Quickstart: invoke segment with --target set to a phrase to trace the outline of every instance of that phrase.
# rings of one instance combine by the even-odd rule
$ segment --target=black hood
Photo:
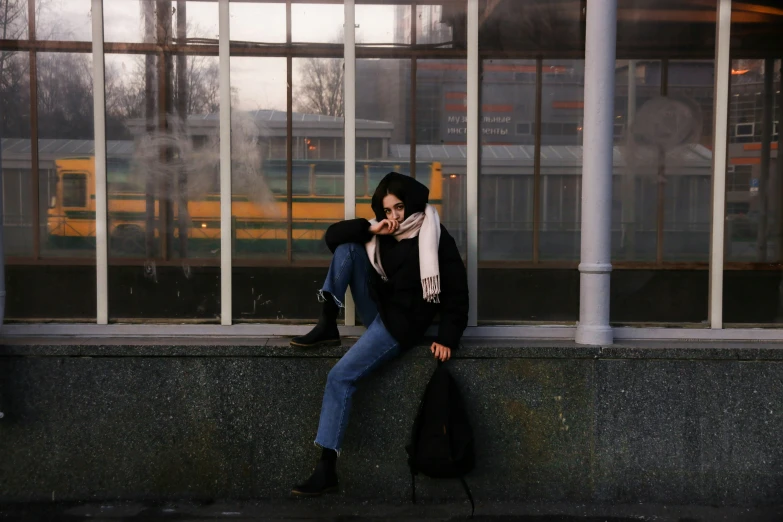
[[[380,221],[386,217],[383,211],[383,199],[388,194],[392,194],[398,197],[405,205],[405,220],[411,215],[418,212],[423,212],[428,202],[429,190],[426,186],[409,176],[403,175],[395,172],[391,172],[384,177],[380,182],[373,196],[371,205],[377,220]]]

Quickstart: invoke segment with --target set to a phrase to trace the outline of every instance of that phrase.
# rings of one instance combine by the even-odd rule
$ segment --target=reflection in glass
[[[541,218],[539,253],[541,260],[579,260],[581,233],[581,217],[582,145],[584,113],[584,62],[579,60],[565,61],[544,61],[542,68],[541,145]]]
[[[33,229],[32,160],[30,142],[30,112],[29,53],[0,51],[0,140],[2,144],[3,222],[5,255],[11,257],[32,255],[34,250],[33,239]]]
[[[28,39],[28,7],[27,0],[6,0],[1,4],[0,17],[0,39],[15,40],[24,40]]]
[[[159,38],[180,39],[180,25],[184,25],[184,34],[182,38],[195,39],[188,43],[192,45],[205,39],[217,45],[218,33],[218,2],[146,0],[114,0],[103,2],[104,18],[104,38],[106,42],[140,43],[145,42],[156,42]],[[158,24],[158,10],[167,12],[159,14],[166,19],[164,24]]]
[[[286,103],[286,62],[284,58],[231,57],[231,83],[235,90],[232,115],[232,231],[234,257],[286,257],[288,247],[286,135],[287,121],[285,109]],[[249,110],[250,106],[259,109]]]
[[[509,51],[566,50],[583,49],[584,41],[584,33],[582,27],[584,20],[583,8],[581,2],[555,2],[548,0],[527,0],[523,2],[488,2],[481,5],[479,15],[482,21],[479,31],[479,46],[484,50]],[[455,39],[464,45],[464,37],[455,34]]]
[[[281,43],[286,42],[286,12],[284,3],[248,3],[231,2],[229,6],[230,12],[230,37],[233,44],[244,42]],[[263,20],[262,25],[257,22]]]
[[[410,21],[411,5],[364,5],[360,4],[355,6],[356,36],[356,45],[389,44],[410,44]]]
[[[371,219],[375,217],[370,206],[371,197],[380,180],[392,170],[410,176],[410,148],[405,137],[409,128],[409,112],[406,108],[406,100],[410,92],[410,61],[393,59],[373,60],[357,60],[357,117],[356,164],[356,216]],[[439,200],[440,181],[433,178],[432,163],[421,163],[416,166],[416,177],[431,188],[430,202],[434,204]]]
[[[344,141],[343,60],[335,58],[294,58],[293,63],[293,93],[294,97],[293,140],[294,161],[292,166],[293,200],[293,213],[292,250],[296,259],[329,258],[330,254],[323,240],[324,232],[329,225],[344,218]]]
[[[645,139],[653,142],[665,159],[661,180],[665,186],[664,195],[663,258],[667,261],[709,261],[709,253],[712,199],[712,154],[710,149],[713,143],[714,61],[670,61],[668,69],[668,89],[664,104],[650,107],[648,120],[651,125],[643,129],[646,133]]]
[[[725,258],[730,267],[724,274],[724,318],[728,323],[757,324],[783,323],[782,273],[779,265],[783,257],[783,196],[783,164],[780,159],[781,139],[779,124],[783,115],[783,96],[781,92],[781,61],[773,59],[760,60],[732,60],[728,126],[729,146],[726,179],[726,221]]]
[[[656,116],[655,111],[648,109],[661,102],[661,61],[617,61],[616,68],[614,139],[618,152],[614,160],[612,219],[612,247],[614,260],[629,261],[653,261],[657,260],[658,224],[658,185],[663,182],[659,178],[659,153],[641,140],[649,125],[647,117]],[[639,143],[635,138],[638,129]]]
[[[41,255],[63,257],[95,257],[95,175],[93,151],[93,123],[92,62],[90,54],[56,53],[39,53],[37,57],[38,89],[39,206],[41,213]]]
[[[773,60],[734,60],[732,64],[731,93],[729,108],[729,163],[726,176],[726,261],[772,262],[780,255],[779,243],[781,235],[774,232],[779,229],[780,210],[777,174],[778,139],[777,124],[780,112],[780,62]]]
[[[462,60],[419,60],[416,81],[416,163],[440,163],[442,184],[442,201],[441,220],[454,238],[462,254],[466,255],[467,250],[466,137],[466,126],[462,119],[466,116],[467,64]]]
[[[416,44],[421,45],[436,45],[443,48],[455,47],[466,48],[466,2],[462,0],[445,2],[435,5],[416,5]],[[410,38],[410,25],[406,22],[399,31],[405,31],[406,38]]]
[[[483,147],[479,180],[479,229],[479,260],[532,260],[533,245],[534,183],[534,145],[536,81],[536,62],[531,60],[486,60],[483,67],[482,88],[482,107],[480,125],[480,134]]]
[[[37,40],[80,41],[92,41],[92,27],[90,19],[91,9],[91,0],[68,0],[64,1],[36,0],[36,19],[35,32]],[[9,0],[9,3],[15,3],[14,0]]]
[[[183,67],[171,60],[151,55],[106,55],[107,69],[118,76],[111,89],[107,88],[107,139],[122,141],[116,148],[109,147],[107,166],[109,198],[110,253],[123,257],[216,257],[219,244],[219,154],[218,131],[219,90],[216,57],[188,56]],[[190,86],[176,81],[176,76],[186,67],[196,83]],[[161,100],[152,86],[158,86],[158,74],[166,74],[166,92]],[[133,142],[130,148],[124,146],[127,141]]]
[[[219,77],[218,56],[202,56],[195,52],[165,52],[153,54],[107,54],[105,58],[109,258],[109,317],[125,320],[144,318],[218,320],[220,308],[219,273],[218,266],[202,267],[206,260],[219,258],[220,252],[219,133]],[[192,2],[179,6],[175,14],[170,2],[132,2],[139,7],[143,40],[166,46],[184,39],[203,21],[217,24],[217,4]],[[107,17],[107,27],[113,24]]]
[[[341,44],[343,40],[344,5],[334,4],[304,4],[296,3],[291,6],[292,28],[292,42],[322,43]]]

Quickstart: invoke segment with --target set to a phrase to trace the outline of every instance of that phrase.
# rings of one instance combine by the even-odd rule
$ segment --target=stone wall
[[[773,346],[672,345],[598,348],[499,341],[468,344],[449,365],[465,392],[477,438],[477,469],[467,478],[477,500],[609,503],[659,503],[717,505],[765,505],[783,502],[783,353]],[[308,475],[319,452],[313,445],[326,373],[346,348],[301,353],[288,348],[280,342],[260,340],[261,346],[156,346],[145,343],[100,345],[6,343],[0,350],[0,406],[6,417],[0,421],[0,502],[109,499],[238,499],[287,497],[291,485]],[[426,347],[418,347],[359,386],[339,466],[342,494],[347,498],[405,502],[410,496],[410,481],[404,448],[422,391],[435,365]],[[418,494],[423,499],[463,499],[459,482],[420,479]]]

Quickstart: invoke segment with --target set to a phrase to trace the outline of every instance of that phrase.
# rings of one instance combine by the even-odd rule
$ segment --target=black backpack
[[[473,498],[463,476],[474,468],[474,442],[472,429],[467,416],[465,406],[457,384],[443,364],[439,363],[425,390],[413,427],[411,444],[406,447],[412,480],[412,502],[416,503],[415,486],[415,477],[419,473],[435,478],[459,478],[471,503],[471,518],[475,508]]]

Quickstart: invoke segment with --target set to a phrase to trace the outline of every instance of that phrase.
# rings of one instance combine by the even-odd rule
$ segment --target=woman
[[[340,340],[336,319],[349,285],[360,317],[367,330],[329,372],[315,444],[322,448],[322,455],[312,476],[305,483],[293,487],[292,494],[314,496],[337,490],[336,459],[340,450],[357,381],[421,341],[436,314],[441,314],[437,339],[430,348],[436,359],[446,362],[457,347],[467,323],[468,293],[466,272],[454,239],[440,223],[437,210],[428,203],[429,189],[412,178],[392,172],[381,181],[371,200],[376,220],[355,219],[343,221],[330,226],[325,235],[326,244],[334,254],[324,286],[318,295],[324,306],[318,324],[307,335],[292,339],[291,344],[297,347],[339,346]]]

